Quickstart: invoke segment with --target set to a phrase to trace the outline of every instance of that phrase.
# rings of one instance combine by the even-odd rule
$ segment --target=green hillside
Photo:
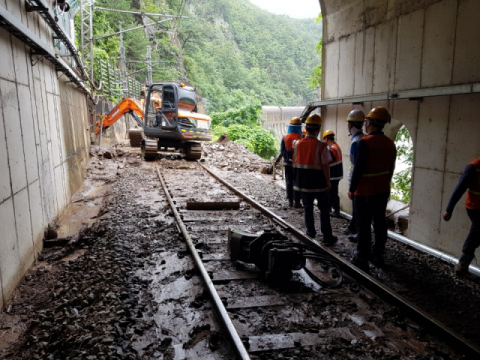
[[[320,65],[320,55],[316,53],[315,47],[321,37],[321,23],[308,19],[302,20],[271,14],[253,5],[247,0],[96,0],[95,6],[128,10],[137,9],[144,12],[181,15],[186,17],[156,25],[156,32],[139,30],[125,33],[124,40],[129,68],[128,72],[141,71],[134,75],[141,82],[146,81],[146,71],[143,71],[147,45],[152,45],[153,60],[158,60],[153,75],[153,80],[180,80],[195,85],[203,97],[208,111],[213,112],[224,111],[248,102],[259,102],[263,105],[275,105],[290,106],[301,105],[316,99],[317,90],[308,85],[314,66]],[[142,24],[142,18],[134,15],[94,10],[94,37],[118,31],[118,22],[123,21],[123,30]],[[119,54],[119,40],[118,36],[95,42],[95,56],[115,62]]]

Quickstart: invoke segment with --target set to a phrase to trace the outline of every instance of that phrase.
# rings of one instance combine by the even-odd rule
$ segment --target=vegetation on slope
[[[250,127],[258,126],[261,105],[300,106],[316,99],[318,92],[320,55],[316,48],[321,36],[321,22],[316,22],[311,19],[293,19],[286,16],[273,15],[253,5],[247,0],[97,0],[95,6],[99,7],[141,11],[147,13],[171,14],[185,17],[155,25],[156,31],[151,30],[126,32],[123,36],[129,72],[139,71],[135,76],[141,83],[146,81],[145,59],[147,46],[152,46],[152,60],[156,61],[153,74],[153,80],[180,80],[195,86],[204,100],[206,109],[214,120],[214,125],[227,127],[233,124],[241,124]],[[143,24],[142,16],[94,10],[94,38],[118,31],[121,20],[123,30]],[[95,42],[95,57],[117,63],[119,54],[119,37],[115,36]],[[270,151],[263,151],[264,157],[276,151],[274,146]],[[80,27],[78,18],[77,25],[78,36]],[[260,148],[254,143],[249,147]],[[319,14],[311,14],[314,19]],[[247,136],[252,140],[256,136]]]

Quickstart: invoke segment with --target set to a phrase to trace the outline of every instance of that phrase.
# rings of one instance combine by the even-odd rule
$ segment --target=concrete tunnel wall
[[[44,59],[32,66],[28,47],[0,28],[0,235],[0,311],[41,249],[44,230],[48,223],[54,220],[69,202],[72,195],[82,184],[89,153],[90,141],[88,114],[85,94],[66,82],[66,77],[57,73],[51,63]],[[52,32],[38,14],[25,12],[24,2],[0,0],[0,5],[5,8],[53,49]]]
[[[126,114],[119,119],[110,127],[102,135],[102,139],[101,143],[102,147],[114,145],[127,139],[128,139],[128,130],[135,127],[136,123],[134,119],[128,114]],[[117,104],[111,101],[103,99],[100,99],[95,107],[95,114],[102,115],[106,115],[110,113]],[[99,144],[99,138],[94,136],[92,130],[92,140],[95,144]],[[100,120],[98,116],[96,116],[96,120]]]
[[[480,35],[480,0],[392,0],[388,1],[380,0],[320,0],[324,22],[322,99],[329,99],[444,86],[476,84],[480,81]],[[413,138],[414,154],[410,215],[408,236],[417,241],[455,256],[459,255],[470,226],[464,207],[465,196],[458,203],[450,222],[443,222],[441,215],[465,166],[480,155],[480,127],[476,118],[480,107],[480,93],[469,94],[426,97],[421,100],[390,100],[378,102],[368,102],[358,105],[348,104],[327,106],[323,107],[324,129],[331,128],[338,133],[338,141],[344,152],[344,172],[348,171],[350,139],[347,135],[345,118],[351,109],[360,108],[366,112],[374,106],[386,106],[392,114],[393,122],[385,130],[392,139],[403,123]],[[352,205],[347,196],[347,181],[345,177],[340,186],[342,208],[350,213]]]
[[[274,131],[277,141],[280,142],[282,138],[282,136],[286,134],[288,129],[288,122],[294,117],[299,117],[302,113],[305,107],[291,107],[269,106],[263,106],[261,115],[263,119],[262,126],[264,129]]]

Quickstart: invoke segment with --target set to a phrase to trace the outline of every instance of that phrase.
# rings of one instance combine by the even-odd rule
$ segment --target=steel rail
[[[207,287],[215,307],[222,323],[227,331],[238,359],[242,359],[246,360],[250,359],[249,355],[236,330],[228,314],[226,309],[219,296],[208,274],[188,232],[186,227],[181,218],[169,193],[165,182],[159,170],[158,166],[156,166],[157,175],[160,181],[166,197],[175,218],[177,224],[188,246],[196,265],[200,272],[201,277]]]
[[[268,209],[251,198],[217,175],[204,165],[200,164],[210,175],[248,203],[292,233],[295,237],[303,243],[312,247],[316,250],[330,256],[340,263],[342,271],[351,277],[365,287],[389,303],[400,308],[404,315],[429,329],[431,333],[437,336],[444,341],[450,346],[470,359],[480,359],[480,347],[467,340],[461,335],[435,319],[430,315],[419,308],[415,305],[355,266],[328,248],[324,247],[301,231]]]

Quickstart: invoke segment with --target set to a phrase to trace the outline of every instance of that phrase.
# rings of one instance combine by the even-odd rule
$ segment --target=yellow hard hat
[[[378,106],[370,110],[370,111],[366,117],[366,118],[370,118],[379,120],[385,122],[390,122],[391,118],[390,114],[386,108],[382,106]]]
[[[353,121],[358,122],[356,121],[361,121],[363,122],[365,118],[365,115],[363,111],[358,109],[353,109],[348,115],[346,120],[349,121]]]
[[[289,121],[289,125],[300,125],[300,126],[302,125],[301,120],[299,117],[294,117]]]
[[[316,114],[311,114],[313,115],[308,116],[306,122],[305,120],[305,124],[310,125],[314,125],[321,126],[322,122],[322,119],[320,115]]]
[[[333,135],[334,137],[335,133],[331,130],[326,130],[323,135],[323,138],[328,137],[326,136]]]

